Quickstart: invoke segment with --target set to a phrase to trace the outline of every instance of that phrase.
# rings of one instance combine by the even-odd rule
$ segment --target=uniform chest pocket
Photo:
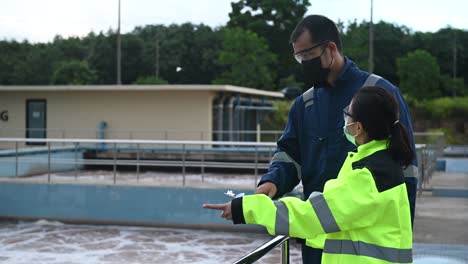
[[[303,133],[301,147],[303,155],[303,162],[310,164],[316,164],[320,163],[323,156],[326,144],[325,139],[316,133],[316,131],[310,130],[304,130]]]

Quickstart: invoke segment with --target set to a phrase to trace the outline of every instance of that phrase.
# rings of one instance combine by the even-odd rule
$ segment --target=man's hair
[[[339,31],[335,23],[331,20],[324,16],[318,15],[309,15],[301,20],[296,26],[292,33],[290,37],[290,43],[296,42],[299,37],[303,32],[307,30],[310,34],[313,42],[317,43],[328,40],[335,43],[340,54],[342,49],[342,44],[340,36]]]

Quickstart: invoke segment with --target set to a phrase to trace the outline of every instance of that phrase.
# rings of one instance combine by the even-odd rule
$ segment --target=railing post
[[[289,239],[288,239],[284,241],[281,247],[281,264],[289,264],[290,258],[289,243]]]
[[[205,168],[204,161],[205,157],[204,150],[204,145],[202,142],[201,150],[202,148],[201,155],[202,155],[201,158],[201,179],[203,183],[204,181],[204,174]]]
[[[51,159],[50,146],[50,142],[47,142],[48,154],[48,183],[50,183],[51,178],[50,171]]]
[[[421,166],[420,164],[421,170],[421,177],[419,185],[420,185],[419,192],[419,196],[423,195],[422,194],[423,185],[425,180],[425,161],[426,163],[425,156],[425,150],[424,152],[425,147],[424,146],[421,150]]]
[[[164,132],[164,140],[167,141],[168,139],[168,132],[166,129]],[[164,144],[166,152],[168,149],[167,144]]]
[[[183,144],[182,162],[182,166],[183,182],[183,187],[185,187],[186,180],[186,176],[185,173],[186,175],[185,161],[186,157],[185,144]]]
[[[259,142],[261,141],[261,128],[260,123],[257,123],[256,130],[256,141]],[[258,116],[258,111],[257,114]]]
[[[15,141],[15,177],[18,177],[18,172],[19,174],[18,168],[19,170],[19,165],[18,148],[18,141]]]
[[[75,181],[77,180],[78,174],[77,166],[78,160],[78,156],[77,152],[78,144],[76,141],[74,145],[75,146],[74,149],[74,165],[75,177]]]
[[[258,158],[259,160],[258,153],[258,145],[255,145],[255,168],[254,173],[255,177],[254,188],[255,188],[257,184],[258,170]]]
[[[140,144],[137,144],[137,181],[139,181],[140,167]]]
[[[116,154],[117,156],[116,150],[117,152],[116,147],[116,143],[114,143],[113,159],[113,183],[116,184]]]

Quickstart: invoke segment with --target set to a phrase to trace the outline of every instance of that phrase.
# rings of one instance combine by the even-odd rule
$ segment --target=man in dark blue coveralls
[[[407,105],[402,97],[399,89],[386,80],[380,77],[361,70],[349,59],[342,55],[342,46],[338,30],[334,22],[324,16],[316,15],[311,15],[304,18],[296,27],[291,36],[291,40],[295,58],[302,66],[307,91],[296,99],[290,110],[286,127],[277,144],[277,149],[272,159],[268,172],[264,175],[259,183],[256,193],[263,193],[273,198],[277,198],[291,191],[302,180],[305,200],[314,191],[323,192],[325,182],[330,179],[336,178],[348,152],[357,148],[343,136],[343,109],[348,106],[354,94],[363,86],[379,86],[385,88],[395,96],[399,104],[400,113],[399,121],[407,127],[411,139],[411,143],[414,151],[414,142],[412,126]],[[406,182],[410,203],[412,220],[414,219],[417,179],[417,161],[414,155],[412,165],[405,169]],[[303,244],[302,249],[303,263],[320,263],[322,250],[310,247]]]

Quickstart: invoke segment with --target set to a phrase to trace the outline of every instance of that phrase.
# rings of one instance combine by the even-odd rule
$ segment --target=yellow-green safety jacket
[[[274,201],[265,195],[249,195],[232,200],[231,207],[234,224],[248,223],[265,226],[270,235],[282,235],[306,239],[306,244],[314,247],[323,248],[322,263],[412,263],[412,233],[409,203],[401,165],[393,160],[387,148],[387,140],[379,141],[374,140],[358,147],[357,151],[349,152],[337,178],[326,182],[323,193],[313,192],[306,201],[293,197],[287,197]]]

